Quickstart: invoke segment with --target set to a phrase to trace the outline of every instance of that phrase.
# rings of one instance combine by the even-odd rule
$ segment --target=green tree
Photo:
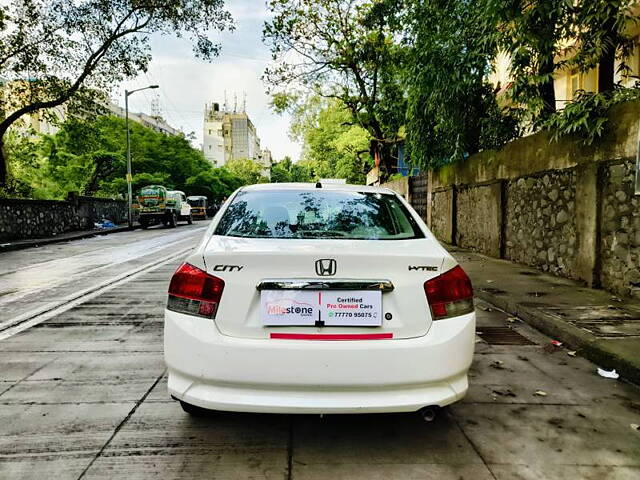
[[[498,106],[493,89],[486,81],[496,50],[493,33],[487,31],[487,20],[483,18],[484,4],[478,0],[416,0],[408,4],[407,19],[409,30],[406,41],[410,47],[405,68],[408,104],[406,115],[406,125],[409,156],[413,164],[424,167],[434,167],[463,157],[485,148],[498,147],[515,136],[517,122],[508,111],[502,111]]]
[[[207,35],[210,30],[219,30],[232,27],[230,14],[224,10],[224,0],[124,0],[116,2],[105,0],[12,0],[0,8],[0,74],[4,82],[2,100],[0,107],[0,188],[6,185],[6,166],[3,141],[7,130],[24,115],[44,110],[46,114],[51,114],[52,109],[74,99],[84,104],[120,81],[147,69],[150,61],[150,33],[186,35],[193,41],[195,54],[203,59],[210,59],[218,53],[219,46],[210,41]]]
[[[358,125],[353,125],[353,118],[350,111],[337,99],[320,102],[320,107],[308,110],[298,109],[296,113],[302,117],[300,121],[295,115],[292,121],[292,134],[293,138],[303,143],[302,160],[297,164],[303,168],[307,168],[313,178],[345,178],[349,183],[360,184],[364,183],[365,177],[365,168],[371,166],[371,159],[369,155],[370,134],[364,129]],[[315,99],[311,99],[311,105],[318,106]]]
[[[207,196],[210,200],[219,199],[224,197],[228,197],[231,193],[244,184],[242,179],[234,175],[224,168],[215,168],[208,170],[202,171],[186,180],[188,195],[202,195]]]
[[[578,47],[575,55],[569,63],[583,72],[597,67],[599,92],[610,92],[614,89],[615,65],[615,59],[621,60],[620,69],[624,71],[628,70],[627,60],[632,52],[633,38],[628,27],[633,22],[637,25],[638,19],[632,16],[632,8],[637,8],[639,4],[637,0],[583,0],[574,4],[573,11],[573,34]]]
[[[404,51],[397,41],[400,25],[400,0],[371,0],[367,1],[343,0],[270,0],[268,4],[273,16],[264,29],[264,40],[271,48],[276,64],[266,70],[265,77],[274,96],[274,106],[281,109],[287,107],[291,99],[304,102],[310,92],[326,98],[338,99],[350,113],[352,121],[368,132],[371,140],[368,148],[372,154],[380,157],[386,175],[392,174],[392,148],[398,140],[398,132],[404,118],[404,97],[399,78]]]
[[[290,157],[286,156],[284,159],[271,166],[271,181],[275,183],[298,182],[310,182],[312,179],[310,170],[306,165],[292,162]]]
[[[225,163],[224,167],[228,172],[242,181],[242,184],[247,185],[251,184],[264,183],[268,182],[268,180],[263,174],[263,167],[258,163],[249,159],[234,159]]]
[[[561,40],[568,38],[573,33],[572,16],[573,2],[566,0],[487,0],[481,18],[488,20],[488,29],[494,33],[499,47],[510,55],[513,84],[509,91],[514,101],[526,107],[529,118],[536,126],[556,111],[556,101],[553,76],[557,67],[555,57],[559,52]]]
[[[286,157],[285,159],[272,165],[271,170],[271,181],[274,183],[284,183],[291,182],[291,175],[290,170],[291,162],[290,158]]]
[[[124,197],[127,191],[125,154],[124,121],[116,117],[99,117],[90,121],[70,120],[62,125],[57,135],[42,136],[39,140],[12,135],[10,165],[13,178],[20,178],[20,182],[14,189],[24,196],[49,199],[63,199],[72,191],[92,195]],[[247,181],[224,168],[215,169],[204,157],[201,151],[194,149],[184,137],[163,135],[136,123],[131,123],[133,184],[134,190],[149,184],[162,184],[169,188],[182,190],[188,194],[203,194],[212,198],[226,196]]]

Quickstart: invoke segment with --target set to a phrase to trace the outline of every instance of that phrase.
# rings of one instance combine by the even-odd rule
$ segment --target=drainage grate
[[[478,335],[486,342],[493,345],[534,345],[534,342],[531,341],[517,332],[508,327],[502,326],[488,326],[484,327],[478,327],[477,335]]]

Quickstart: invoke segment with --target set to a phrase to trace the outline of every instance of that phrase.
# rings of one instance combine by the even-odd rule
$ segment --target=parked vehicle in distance
[[[203,409],[270,413],[359,413],[420,411],[425,419],[433,418],[434,410],[462,399],[468,388],[468,373],[475,345],[475,315],[471,282],[454,258],[439,243],[419,216],[403,198],[386,188],[332,184],[291,184],[257,184],[237,190],[212,224],[199,247],[191,253],[171,278],[165,315],[164,348],[169,392],[188,413],[201,413]]]
[[[142,188],[137,196],[138,214],[138,221],[144,230],[154,224],[161,223],[166,226],[172,227],[176,227],[178,219],[187,220],[191,225],[190,207],[187,203],[183,192],[175,191],[168,191],[164,186],[158,185],[151,185]]]
[[[186,221],[190,226],[193,222],[191,212],[191,207],[187,201],[185,193],[177,190],[168,191],[168,205],[175,207],[176,215],[178,221]]]
[[[187,201],[191,207],[191,212],[192,218],[197,219],[207,220],[207,196],[188,196]]]

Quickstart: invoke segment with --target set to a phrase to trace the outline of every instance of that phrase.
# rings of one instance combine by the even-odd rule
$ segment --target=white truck
[[[177,222],[181,220],[186,222],[192,225],[191,206],[187,203],[185,194],[181,191],[168,191],[164,186],[156,185],[151,185],[141,189],[137,197],[138,221],[144,230],[151,225],[161,223],[164,225],[172,228],[177,226]]]

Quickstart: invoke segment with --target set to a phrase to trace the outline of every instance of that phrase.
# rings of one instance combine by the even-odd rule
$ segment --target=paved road
[[[168,279],[180,260],[175,259],[123,281],[64,311],[64,306],[42,322],[0,340],[0,479],[176,478],[373,479],[640,479],[640,433],[629,426],[640,423],[640,390],[624,383],[597,377],[594,364],[550,345],[548,338],[485,303],[479,303],[479,334],[470,391],[466,399],[428,425],[413,415],[302,416],[219,413],[206,418],[191,419],[167,395],[162,350],[162,313]],[[64,297],[80,283],[91,286],[98,280],[105,282],[172,252],[164,248],[149,256],[151,245],[162,246],[171,238],[177,249],[197,243],[203,224],[171,230],[141,231],[0,255],[0,285],[14,300],[4,302],[4,315],[14,306],[19,306],[38,292],[28,291],[41,275],[52,275],[37,299],[44,304]],[[77,266],[87,258],[92,260],[90,274]],[[512,336],[496,327],[510,327],[524,337]],[[111,265],[109,258],[117,251],[118,265]],[[497,343],[531,341],[523,346]],[[26,286],[19,278],[29,278]]]

